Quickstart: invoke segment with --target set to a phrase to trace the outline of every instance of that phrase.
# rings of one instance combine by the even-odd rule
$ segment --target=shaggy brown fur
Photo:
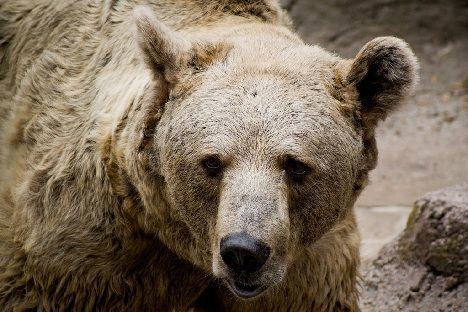
[[[417,62],[405,42],[391,37],[377,38],[366,45],[354,60],[343,60],[315,46],[305,45],[289,28],[288,18],[273,0],[223,0],[97,1],[8,0],[0,2],[0,231],[0,305],[4,311],[38,310],[43,311],[146,311],[223,309],[229,311],[358,311],[357,275],[359,238],[352,207],[367,179],[367,172],[376,166],[375,125],[410,92],[416,80]],[[229,234],[244,231],[270,245],[272,252],[265,266],[249,280],[266,290],[250,300],[238,299],[229,288],[230,274],[219,254],[220,239]],[[216,156],[223,166],[219,175],[209,174],[202,167],[203,159]],[[300,161],[307,169],[299,180],[286,164]]]

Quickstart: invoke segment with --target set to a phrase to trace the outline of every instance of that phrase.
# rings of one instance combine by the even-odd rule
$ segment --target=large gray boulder
[[[405,230],[397,239],[384,247],[380,252],[378,258],[363,270],[361,305],[363,311],[468,311],[468,183],[426,194],[422,199],[416,201]]]

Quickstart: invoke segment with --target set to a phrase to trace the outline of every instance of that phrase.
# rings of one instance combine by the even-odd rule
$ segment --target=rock
[[[426,265],[430,266],[432,270],[446,275],[450,275],[462,280],[468,281],[468,185],[465,184],[435,192],[427,194],[424,198],[416,202],[412,213],[414,218],[409,225],[406,231],[405,236],[406,243],[414,247],[413,251],[417,259]]]
[[[468,183],[427,194],[415,203],[406,228],[400,236],[381,250],[376,260],[363,269],[363,278],[364,282],[362,288],[361,305],[362,311],[468,311]]]

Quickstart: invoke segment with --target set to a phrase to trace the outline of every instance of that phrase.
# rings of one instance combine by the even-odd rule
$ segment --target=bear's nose
[[[223,237],[220,243],[220,253],[222,258],[225,263],[234,273],[239,274],[253,273],[259,270],[267,260],[270,254],[270,247],[265,243],[245,233],[236,233]]]

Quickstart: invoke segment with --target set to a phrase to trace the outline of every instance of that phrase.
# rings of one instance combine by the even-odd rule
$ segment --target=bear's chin
[[[244,299],[254,298],[264,292],[268,287],[258,284],[246,284],[242,282],[229,280],[228,282],[227,282],[231,291],[237,296]]]

